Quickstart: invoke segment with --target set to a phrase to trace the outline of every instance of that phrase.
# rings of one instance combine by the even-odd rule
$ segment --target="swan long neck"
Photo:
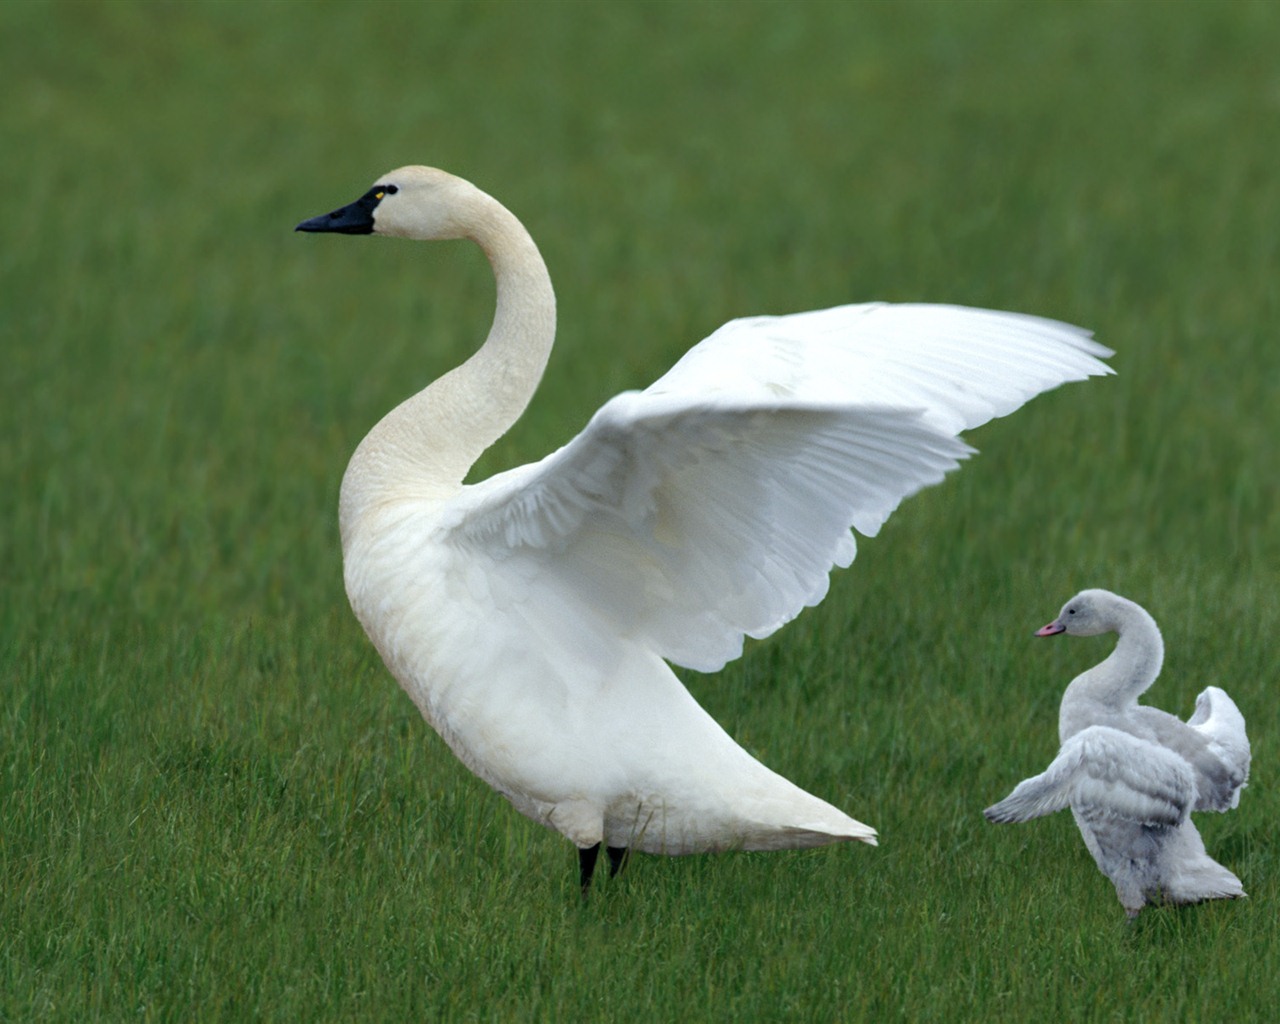
[[[340,513],[344,543],[355,522],[365,513],[403,497],[442,501],[458,491],[467,472],[482,453],[512,426],[527,407],[549,359],[556,328],[555,298],[547,268],[532,238],[512,212],[474,186],[460,197],[453,213],[461,236],[476,242],[486,254],[496,279],[496,310],[485,342],[469,359],[394,408],[368,434],[354,452],[343,479]]]
[[[1068,686],[1060,709],[1060,730],[1063,740],[1078,730],[1082,712],[1091,709],[1088,713],[1119,711],[1136,704],[1138,697],[1151,686],[1158,676],[1163,663],[1164,645],[1160,631],[1153,617],[1138,604],[1117,596],[1107,624],[1119,635],[1113,652],[1100,663],[1079,676]]]

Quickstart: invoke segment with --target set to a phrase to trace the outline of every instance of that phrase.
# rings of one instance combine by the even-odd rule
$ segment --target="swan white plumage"
[[[555,299],[545,264],[527,231],[504,206],[466,181],[436,169],[406,166],[385,176],[356,203],[300,224],[298,230],[474,241],[486,252],[497,282],[496,313],[486,342],[471,358],[386,414],[357,447],[341,483],[340,514],[346,588],[354,611],[395,677],[459,758],[521,811],[577,844],[584,890],[603,842],[616,869],[626,847],[659,853],[804,847],[849,839],[875,843],[875,831],[771,771],[741,749],[692,697],[665,661],[709,672],[741,654],[744,635],[764,637],[824,596],[832,566],[848,566],[856,550],[850,526],[871,537],[903,498],[939,480],[972,450],[956,436],[1062,383],[1111,372],[1098,358],[1112,354],[1081,329],[1038,318],[954,307],[874,304],[733,321],[699,344],[645,392],[621,394],[604,405],[578,437],[543,460],[468,486],[462,480],[478,456],[519,418],[541,378],[555,334]]]
[[[1154,619],[1138,604],[1105,590],[1090,589],[1073,596],[1054,621],[1037,631],[1037,636],[1119,634],[1116,646],[1110,657],[1072,680],[1060,705],[1060,751],[1046,771],[1019,784],[1007,798],[983,812],[993,822],[1021,822],[1070,807],[1087,847],[1101,871],[1114,883],[1119,900],[1131,919],[1149,902],[1189,903],[1245,895],[1241,882],[1233,873],[1208,856],[1190,812],[1235,809],[1248,776],[1251,755],[1243,715],[1222,689],[1210,686],[1197,697],[1195,714],[1186,722],[1136,700],[1157,679],[1163,658],[1163,640]]]

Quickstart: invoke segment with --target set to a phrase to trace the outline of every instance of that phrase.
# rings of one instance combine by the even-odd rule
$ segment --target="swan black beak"
[[[371,192],[355,202],[332,212],[303,221],[294,230],[305,232],[332,232],[350,234],[372,234],[374,226],[373,211],[381,197],[375,198]]]

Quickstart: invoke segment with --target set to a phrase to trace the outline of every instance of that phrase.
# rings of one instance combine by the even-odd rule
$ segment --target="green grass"
[[[1280,14],[1268,4],[496,5],[14,3],[0,5],[0,224],[0,492],[0,1020],[1099,1020],[1271,1020],[1280,1001],[1274,639],[1280,632],[1279,316]],[[1088,325],[1117,350],[1118,377],[1062,390],[971,437],[983,454],[945,484],[911,501],[835,580],[827,601],[716,677],[689,680],[706,707],[768,765],[882,829],[881,848],[641,859],[580,906],[567,843],[516,814],[454,760],[387,675],[344,604],[336,530],[336,488],[349,451],[383,410],[464,357],[486,329],[493,291],[482,257],[470,248],[294,236],[292,225],[358,195],[378,173],[407,162],[430,162],[470,177],[516,210],[540,242],[560,294],[561,341],[528,417],[481,462],[480,474],[537,457],[569,437],[610,393],[645,384],[724,319],[876,298],[947,301],[1032,311]],[[1060,691],[1106,644],[1029,639],[1076,588],[1113,587],[1147,605],[1164,627],[1170,655],[1151,701],[1186,715],[1204,684],[1225,685],[1246,713],[1255,745],[1254,781],[1237,812],[1200,820],[1209,849],[1244,879],[1250,901],[1148,912],[1131,928],[1065,815],[1019,827],[989,827],[979,811],[1053,756]]]

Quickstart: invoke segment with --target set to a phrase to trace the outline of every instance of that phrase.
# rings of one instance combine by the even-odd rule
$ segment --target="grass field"
[[[1280,9],[1267,4],[44,4],[0,4],[0,347],[0,1021],[760,1020],[1265,1021],[1280,1007],[1280,863],[1275,636],[1280,635],[1280,176]],[[570,437],[609,394],[653,380],[689,345],[730,317],[874,299],[943,301],[1024,310],[1088,325],[1116,351],[1117,377],[1063,389],[969,438],[984,454],[900,510],[814,609],[716,677],[688,679],[706,708],[766,764],[880,829],[883,846],[665,859],[642,857],[580,904],[570,845],[518,815],[455,761],[386,673],[344,602],[336,526],[336,491],[349,451],[384,410],[467,355],[488,326],[493,285],[472,248],[295,236],[293,225],[355,197],[385,169],[430,162],[471,178],[521,215],[547,256],[560,298],[561,336],[542,389],[521,425],[484,458],[477,475],[535,458]],[[980,811],[1053,756],[1061,688],[1107,650],[1107,641],[1030,639],[1081,586],[1108,586],[1146,604],[1164,628],[1169,658],[1149,701],[1185,715],[1204,684],[1226,686],[1246,713],[1255,749],[1253,781],[1236,813],[1199,818],[1210,851],[1242,877],[1251,900],[1125,916],[1065,814],[1019,827],[988,826]]]

